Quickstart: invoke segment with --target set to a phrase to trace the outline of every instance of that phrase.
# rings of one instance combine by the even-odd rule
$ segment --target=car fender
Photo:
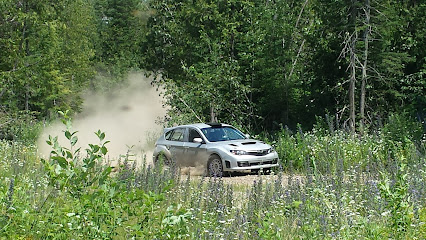
[[[153,160],[155,161],[158,156],[158,155],[163,154],[169,159],[171,159],[172,158],[170,150],[165,146],[161,145],[160,145],[156,147],[153,154]]]
[[[208,150],[208,154],[207,165],[209,160],[212,155],[218,155],[222,162],[222,164],[224,167],[225,170],[225,163],[226,155],[226,151],[224,149],[215,147],[216,148],[212,148]]]

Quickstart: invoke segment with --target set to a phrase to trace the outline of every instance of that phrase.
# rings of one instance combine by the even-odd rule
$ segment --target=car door
[[[172,160],[176,162],[176,164],[181,165],[184,160],[184,148],[186,137],[186,128],[177,128],[172,132],[170,138],[169,137],[170,143],[169,150],[171,154],[172,158]]]
[[[187,133],[188,133],[188,137],[186,143],[185,141],[185,146],[184,157],[185,165],[194,167],[197,166],[202,165],[204,166],[207,162],[207,154],[205,140],[198,131],[194,128],[189,127]],[[195,137],[196,138],[201,138],[203,141],[203,143],[198,143],[194,142]]]

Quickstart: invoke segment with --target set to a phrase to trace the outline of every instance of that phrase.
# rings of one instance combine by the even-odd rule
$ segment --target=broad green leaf
[[[65,131],[65,135],[68,140],[72,139],[71,138],[71,134],[70,131]]]
[[[75,146],[75,145],[78,141],[78,137],[77,136],[73,136],[71,139],[71,146]]]
[[[57,156],[53,156],[51,157],[54,161],[55,159],[62,168],[67,168],[68,162],[64,157]]]
[[[102,154],[105,155],[106,155],[106,154],[108,151],[106,147],[104,146],[102,146],[101,149]]]

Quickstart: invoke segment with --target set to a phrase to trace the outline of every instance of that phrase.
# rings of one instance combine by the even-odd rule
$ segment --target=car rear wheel
[[[223,175],[223,169],[222,160],[216,155],[212,155],[209,160],[207,170],[208,168],[208,172],[209,176],[214,177],[222,177]]]
[[[154,164],[157,165],[169,166],[171,162],[166,156],[164,153],[160,153],[160,155],[159,153],[155,159]]]

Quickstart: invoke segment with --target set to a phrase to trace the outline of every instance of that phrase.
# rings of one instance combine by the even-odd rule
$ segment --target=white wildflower
[[[390,211],[386,211],[380,214],[383,216],[386,216],[390,214]]]

